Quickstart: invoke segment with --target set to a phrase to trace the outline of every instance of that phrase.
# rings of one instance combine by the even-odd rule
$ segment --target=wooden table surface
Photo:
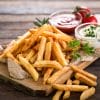
[[[91,8],[95,14],[98,14],[99,18],[100,10],[100,1],[98,0],[0,0],[0,43],[1,45],[5,45],[9,43],[12,39],[15,39],[18,35],[22,35],[23,34],[30,28],[34,27],[33,22],[37,16],[39,18],[48,17],[49,15],[49,14],[60,9],[66,9],[68,13],[70,13],[76,5],[80,5],[87,6]],[[5,83],[0,82],[0,100],[51,100],[51,95],[48,97],[34,97],[24,94],[23,93],[16,90],[12,87],[12,85]],[[96,88],[96,94],[90,99],[93,100],[100,100],[100,73],[100,59],[94,63],[87,69],[88,71],[93,73],[97,75],[98,77],[98,85]],[[71,98],[70,100],[78,100],[79,96],[79,93],[72,93]]]

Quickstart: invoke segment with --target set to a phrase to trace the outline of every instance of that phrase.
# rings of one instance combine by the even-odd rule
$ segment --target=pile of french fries
[[[87,62],[84,62],[77,66],[70,63],[70,59],[69,54],[67,51],[68,50],[68,46],[67,44],[75,38],[66,34],[65,34],[59,30],[55,27],[48,24],[46,24],[42,26],[42,27],[34,29],[30,29],[27,33],[22,36],[19,36],[17,40],[13,40],[4,51],[0,57],[1,58],[9,58],[20,65],[26,71],[30,74],[34,81],[38,81],[38,80],[41,76],[43,80],[43,84],[50,84],[53,88],[57,90],[57,91],[53,97],[53,100],[59,100],[61,96],[63,99],[67,99],[69,98],[72,91],[77,92],[82,92],[81,97],[80,95],[80,100],[85,100],[89,97],[93,95],[95,92],[95,88],[94,88],[97,84],[96,79],[97,81],[97,77],[94,75],[90,73],[83,70],[86,63]]]

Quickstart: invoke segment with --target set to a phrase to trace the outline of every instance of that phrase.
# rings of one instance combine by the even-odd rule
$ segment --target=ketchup
[[[50,20],[49,19],[50,24],[55,26],[63,32],[70,34],[74,33],[74,30],[81,22],[82,21],[81,16],[80,14],[69,14],[61,13],[57,14],[55,13],[51,15]]]

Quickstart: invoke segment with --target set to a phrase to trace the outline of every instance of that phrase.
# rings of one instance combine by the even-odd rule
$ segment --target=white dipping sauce
[[[100,48],[100,25],[96,24],[88,23],[84,23],[86,24],[82,24],[78,26],[75,30],[75,37],[83,42],[87,42],[92,46],[95,48]]]

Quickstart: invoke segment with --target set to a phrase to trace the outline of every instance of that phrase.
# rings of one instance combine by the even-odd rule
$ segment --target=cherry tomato
[[[86,17],[87,14],[91,14],[91,10],[89,8],[81,6],[77,6],[74,11],[74,13],[75,13],[79,12],[83,18]]]
[[[93,15],[89,15],[91,16],[87,16],[83,18],[82,22],[85,23],[94,22],[92,23],[97,23],[97,18]]]

